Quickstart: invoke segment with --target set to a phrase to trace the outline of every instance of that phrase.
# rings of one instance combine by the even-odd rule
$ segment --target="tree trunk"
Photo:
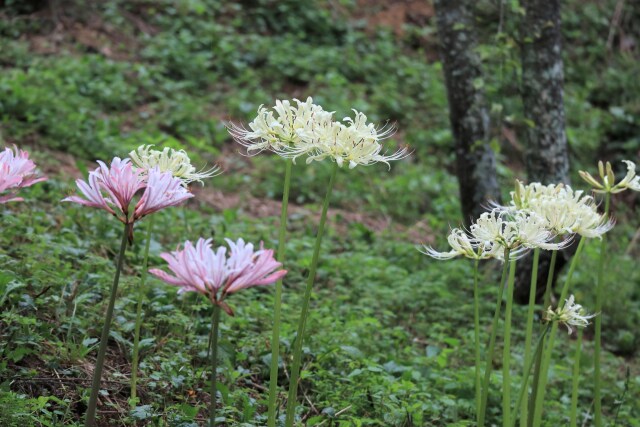
[[[538,181],[544,184],[555,183],[569,183],[569,166],[565,128],[565,119],[563,99],[563,63],[561,53],[560,0],[524,0],[525,16],[522,27],[522,94],[525,117],[533,124],[526,129],[527,143],[525,155],[527,174],[531,181]]]
[[[522,24],[522,94],[525,116],[531,123],[526,132],[525,162],[529,182],[539,181],[543,184],[570,183],[563,97],[563,69],[560,18],[560,0],[523,0],[525,15]],[[518,269],[515,297],[518,302],[526,303],[528,299],[531,269],[531,256],[527,256]],[[537,288],[538,299],[543,294],[549,269],[550,254],[543,250],[540,259]],[[557,261],[555,277],[566,261],[569,255],[576,251],[574,246],[560,253]]]
[[[477,43],[473,13],[474,0],[436,0],[435,5],[441,54],[443,64],[449,104],[449,114],[455,142],[457,176],[459,181],[461,205],[464,221],[467,226],[484,211],[483,204],[490,200],[499,201],[499,192],[496,175],[495,155],[488,144],[489,126],[489,116],[485,98],[481,88],[482,76],[479,57],[475,50]]]

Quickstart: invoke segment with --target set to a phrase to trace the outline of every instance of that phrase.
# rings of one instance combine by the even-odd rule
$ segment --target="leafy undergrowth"
[[[465,261],[439,262],[423,257],[402,234],[371,230],[359,223],[342,223],[341,217],[333,217],[325,239],[305,345],[299,413],[301,425],[379,426],[470,426],[474,424],[471,266]],[[58,176],[28,191],[27,202],[3,205],[0,261],[2,361],[0,367],[2,383],[0,419],[3,425],[73,425],[81,422],[85,410],[99,332],[102,324],[120,230],[117,222],[100,211],[58,202],[73,188],[66,176]],[[129,383],[136,296],[144,241],[140,223],[134,245],[129,248],[115,313],[99,407],[100,425],[143,425],[196,426],[205,422],[209,402],[207,348],[210,325],[211,304],[195,294],[178,295],[175,289],[154,279],[148,282],[144,315],[139,403],[132,410],[129,405]],[[237,316],[224,318],[221,328],[219,383],[221,403],[219,415],[231,426],[265,425],[273,296],[271,289],[256,289],[234,295],[230,302]],[[226,237],[262,241],[269,247],[276,247],[277,216],[255,219],[233,209],[217,212],[195,199],[185,208],[175,208],[156,214],[150,265],[162,265],[158,254],[189,238],[212,237],[219,243]],[[305,275],[311,260],[316,204],[290,218],[283,315],[280,405],[284,403],[289,363]],[[618,425],[639,425],[640,397],[637,364],[606,352],[604,406],[608,421],[618,420]],[[547,426],[565,425],[570,389],[572,339],[563,334],[559,342],[548,391]],[[485,265],[482,276],[482,325],[489,325],[499,270],[495,264]],[[591,402],[592,342],[587,342],[583,358],[581,410],[587,414]],[[638,274],[630,258],[621,258],[611,270],[610,284],[625,280],[638,283]],[[524,307],[516,307],[515,319],[514,373],[521,371]],[[588,267],[595,259],[597,245],[591,244],[586,251],[585,266],[577,277],[577,290],[592,283]],[[499,424],[499,375],[496,371],[490,401],[490,418]],[[637,313],[637,307],[627,300],[621,307]],[[347,172],[340,172],[339,181],[348,179]],[[606,337],[609,349],[616,340]],[[483,342],[488,338],[488,330],[483,328]],[[519,376],[515,375],[514,388],[519,386]],[[632,370],[625,381],[625,369]]]
[[[151,266],[161,266],[159,255],[187,239],[240,237],[275,248],[283,163],[270,156],[242,157],[224,127],[226,120],[247,121],[261,103],[272,104],[274,99],[310,96],[340,117],[360,108],[376,123],[395,122],[399,131],[387,144],[411,146],[412,157],[387,172],[382,166],[340,171],[332,203],[335,208],[323,249],[306,341],[299,424],[333,426],[474,426],[471,267],[466,261],[434,262],[415,251],[414,242],[433,241],[442,249],[447,228],[460,223],[445,90],[436,51],[434,14],[427,2],[388,2],[406,14],[386,14],[382,2],[341,0],[336,2],[187,0],[150,2],[110,0],[102,2],[73,1],[74,7],[51,9],[45,1],[6,1],[0,11],[0,135],[2,142],[28,148],[53,179],[25,191],[26,202],[1,206],[0,252],[0,426],[73,425],[83,417],[119,239],[119,224],[102,212],[59,203],[91,160],[122,156],[142,143],[187,148],[195,164],[219,163],[226,172],[208,183],[187,206],[156,214]],[[138,278],[142,259],[143,235],[141,231],[127,254],[126,270],[120,288],[99,409],[102,425],[192,426],[204,423],[209,405],[207,347],[211,306],[196,295],[177,295],[175,289],[150,279],[146,293],[139,403],[131,411],[128,386]],[[627,4],[611,46],[606,39],[617,0],[587,3],[571,0],[564,8],[567,125],[573,168],[593,168],[597,157],[638,159],[638,54],[627,46],[637,35],[637,11]],[[640,426],[640,368],[636,356],[640,343],[640,278],[637,266],[637,199],[627,195],[615,199],[614,214],[619,223],[612,232],[605,308],[604,408],[607,425]],[[232,426],[265,425],[273,298],[271,289],[258,289],[232,296],[235,318],[225,317],[222,326],[219,414]],[[493,123],[491,134],[505,194],[521,171],[522,136],[526,127],[519,92],[519,2],[504,4],[504,27],[498,2],[478,2],[484,79],[475,83],[485,88]],[[295,167],[285,288],[280,407],[284,404],[287,376],[304,279],[310,262],[318,208],[330,172],[327,164]],[[558,342],[547,393],[546,427],[567,425],[573,339],[563,334]],[[597,243],[589,243],[575,277],[576,298],[587,307],[593,307]],[[593,394],[591,329],[586,331],[579,407],[584,418],[590,416]],[[499,272],[496,264],[483,265],[482,325],[490,324]],[[514,373],[521,373],[524,309],[517,306],[514,318]],[[499,425],[500,358],[495,358],[489,418]],[[395,17],[403,16],[389,28],[366,24]]]

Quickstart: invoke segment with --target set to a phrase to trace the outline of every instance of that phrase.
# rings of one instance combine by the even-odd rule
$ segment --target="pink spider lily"
[[[10,193],[0,197],[0,203],[3,204],[12,201],[23,201],[22,197],[15,197],[17,191],[21,188],[28,187],[36,183],[47,180],[47,177],[36,177],[35,168],[37,167],[31,159],[30,161],[28,152],[21,150],[14,146],[14,149],[6,148],[0,155],[0,192],[10,191]]]
[[[245,288],[268,285],[272,284],[287,274],[287,270],[279,269],[282,265],[273,258],[273,250],[266,250],[261,248],[255,252],[252,243],[246,244],[242,238],[236,242],[226,239],[231,251],[227,257],[227,248],[223,246],[213,250],[211,246],[212,240],[200,238],[195,245],[188,241],[184,242],[184,249],[178,249],[170,253],[162,253],[161,256],[168,264],[173,276],[160,269],[152,269],[148,272],[171,285],[180,287],[179,293],[194,291],[203,294],[214,304],[218,305],[228,314],[233,316],[233,312],[224,300],[229,295]]]
[[[88,182],[79,179],[75,181],[84,198],[76,195],[68,197],[62,200],[105,210],[113,215],[123,223],[129,225],[129,241],[133,241],[133,224],[141,218],[164,208],[177,205],[194,196],[182,186],[180,179],[176,178],[169,172],[161,172],[156,168],[147,171],[133,167],[129,160],[115,157],[109,167],[102,161],[98,161],[100,167],[89,173]],[[131,204],[135,196],[141,189],[143,192],[135,207],[131,210]]]

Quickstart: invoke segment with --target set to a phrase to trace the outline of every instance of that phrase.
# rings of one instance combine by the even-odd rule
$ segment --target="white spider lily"
[[[599,214],[592,207],[582,206],[577,209],[576,215],[578,219],[573,229],[575,233],[588,238],[602,238],[602,235],[611,230],[616,222],[612,219],[608,219],[604,216]]]
[[[322,107],[313,103],[313,99],[309,97],[305,102],[295,99],[296,107],[287,100],[277,100],[275,106],[270,109],[260,106],[256,117],[249,125],[250,130],[233,124],[227,127],[235,141],[247,148],[248,153],[270,150],[280,154],[286,149],[300,144],[301,140],[300,135],[308,133],[331,122],[333,117],[333,112],[324,111]]]
[[[558,243],[549,243],[558,235],[548,228],[548,220],[535,213],[529,213],[521,212],[516,215],[513,228],[515,229],[513,240],[528,248],[538,248],[546,250],[557,250],[562,249],[570,243],[571,239],[566,239]]]
[[[172,148],[166,147],[162,150],[154,150],[152,145],[142,145],[129,153],[130,158],[135,167],[148,171],[156,167],[161,172],[170,172],[176,178],[180,179],[185,186],[193,182],[200,182],[204,179],[218,175],[221,172],[217,165],[207,170],[203,169],[199,171],[193,166],[187,153],[183,150],[176,150]]]
[[[617,184],[617,187],[622,188],[627,188],[634,191],[640,191],[640,176],[636,176],[636,165],[632,161],[626,160],[622,160],[627,166],[627,173],[625,177]]]
[[[429,246],[425,245],[418,249],[422,253],[436,259],[443,260],[451,259],[458,256],[462,256],[473,259],[485,259],[494,257],[492,253],[486,251],[484,246],[478,244],[477,240],[471,237],[461,229],[457,228],[452,229],[447,239],[452,250],[448,252],[439,252]]]
[[[513,213],[499,209],[495,209],[490,212],[483,213],[477,221],[470,226],[471,235],[491,253],[497,258],[502,259],[502,252],[507,248],[510,252],[510,258],[515,259],[519,258],[530,249],[537,248],[548,250],[560,250],[569,244],[570,238],[557,243],[551,243],[557,235],[548,229],[546,220],[534,212],[520,211]]]
[[[517,209],[530,209],[540,198],[547,197],[552,197],[556,196],[562,192],[564,188],[564,184],[550,184],[545,186],[538,182],[531,183],[526,185],[522,182],[516,179],[515,191],[509,192],[512,198],[511,207]]]
[[[576,303],[573,295],[564,301],[566,302],[563,306],[553,310],[551,306],[546,310],[545,317],[546,320],[552,322],[556,321],[563,324],[567,327],[569,335],[572,333],[572,326],[583,328],[589,325],[589,319],[593,318],[598,314],[587,314],[581,305]]]
[[[623,179],[616,184],[615,181],[615,175],[609,162],[605,164],[601,161],[598,162],[598,168],[601,181],[600,182],[590,174],[584,171],[579,171],[580,176],[593,187],[594,192],[616,194],[628,189],[635,191],[640,191],[640,176],[636,176],[636,166],[634,162],[627,160],[622,160],[627,166],[627,173]]]
[[[601,236],[612,228],[615,222],[598,213],[597,208],[591,197],[586,196],[581,199],[575,199],[568,197],[544,198],[538,201],[533,207],[533,211],[545,218],[548,223],[548,227],[557,234],[561,234],[574,233],[587,238],[601,238]]]
[[[371,123],[367,123],[367,117],[362,113],[354,110],[355,118],[346,117],[343,124],[335,121],[323,123],[313,128],[309,127],[299,133],[300,142],[291,146],[283,147],[280,154],[295,159],[304,154],[308,155],[306,162],[320,161],[328,157],[332,159],[341,167],[346,163],[351,169],[359,165],[368,165],[379,162],[386,163],[389,167],[389,162],[407,157],[409,153],[407,149],[403,148],[389,155],[382,153],[383,147],[380,142],[391,135],[394,131],[393,126],[377,128]]]
[[[589,238],[599,238],[613,227],[614,221],[608,220],[597,212],[597,207],[592,197],[584,194],[580,191],[574,191],[570,186],[562,184],[544,186],[539,183],[533,183],[526,185],[517,180],[515,192],[511,192],[512,200],[509,206],[500,208],[513,214],[519,210],[534,213],[545,219],[547,223],[546,227],[553,233],[557,235],[576,234]]]

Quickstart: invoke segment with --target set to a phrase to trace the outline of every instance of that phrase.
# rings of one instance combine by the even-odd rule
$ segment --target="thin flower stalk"
[[[270,372],[269,398],[268,405],[268,427],[275,427],[276,417],[276,411],[278,388],[278,379],[279,357],[281,318],[282,280],[278,280],[275,285],[274,304],[274,317],[271,344],[272,348]],[[286,248],[285,241],[286,236],[288,203],[292,169],[292,160],[288,159],[285,166],[284,188],[281,211],[277,257],[277,261],[284,265]]]
[[[505,320],[503,344],[503,363],[502,367],[503,393],[502,397],[503,411],[503,427],[509,427],[510,414],[511,408],[511,380],[510,371],[511,349],[511,330],[512,316],[513,298],[515,277],[516,265],[516,259],[510,260],[510,266],[507,290],[507,301],[505,309]]]
[[[636,166],[634,162],[627,160],[623,160],[627,167],[627,172],[623,179],[616,183],[615,176],[610,162],[603,163],[601,160],[598,164],[598,169],[600,180],[597,179],[589,173],[584,171],[579,172],[580,176],[593,187],[593,192],[605,194],[605,212],[603,216],[606,218],[609,214],[611,195],[619,193],[627,190],[640,191],[640,176],[636,175]],[[602,427],[601,364],[601,348],[602,320],[599,316],[596,321],[594,360],[594,422],[596,427]],[[604,288],[604,262],[606,247],[606,240],[603,235],[600,248],[600,256],[598,268],[598,280],[596,292],[596,310],[601,313]]]
[[[313,99],[310,97],[304,102],[294,98],[295,105],[287,100],[277,100],[275,106],[270,109],[260,106],[256,118],[248,124],[249,130],[241,126],[231,125],[227,127],[235,141],[246,148],[249,155],[256,154],[264,150],[270,151],[284,157],[283,153],[296,147],[300,148],[302,134],[312,133],[314,129],[332,121],[333,113],[324,111],[322,107],[313,103]],[[282,281],[278,281],[275,286],[274,305],[274,317],[271,342],[272,350],[271,354],[267,426],[275,427],[276,422],[280,341],[282,288]],[[279,233],[278,262],[284,262],[288,203],[293,160],[289,158],[286,161],[283,195]]]
[[[203,179],[214,177],[220,173],[220,169],[215,167],[198,171],[191,163],[191,159],[184,150],[177,150],[167,147],[161,150],[154,150],[152,145],[142,145],[129,153],[132,164],[139,169],[148,180],[157,179],[156,171],[163,173],[170,173],[174,178],[173,185],[171,191],[176,188],[176,179],[180,181],[183,187],[188,188],[192,182],[197,182],[203,184]],[[136,405],[138,367],[139,357],[139,343],[142,318],[141,314],[144,297],[148,265],[148,257],[153,221],[153,217],[149,222],[147,230],[143,266],[138,289],[133,351],[131,381],[131,399],[132,405]],[[187,232],[188,230],[188,223],[186,219],[186,206],[182,205],[182,214]]]
[[[178,205],[192,196],[181,184],[180,180],[176,179],[169,172],[164,173],[155,168],[146,173],[140,169],[133,167],[129,160],[115,157],[109,166],[98,160],[99,167],[90,173],[87,182],[79,179],[75,182],[84,197],[71,196],[62,200],[105,210],[124,223],[126,238],[130,244],[133,240],[133,230],[135,222],[166,207]],[[115,299],[126,245],[124,241],[118,260],[118,266],[112,287],[107,314],[101,337],[100,348],[97,359],[85,423],[86,426],[94,426],[98,393]],[[140,191],[142,193],[137,203],[132,207],[133,200]]]
[[[100,388],[101,377],[106,353],[110,327],[112,320],[115,303],[119,281],[125,256],[125,252],[128,239],[128,227],[125,223],[123,230],[121,244],[117,260],[116,269],[112,285],[111,292],[101,336],[99,349],[95,365],[90,396],[85,419],[85,427],[94,427],[97,405],[98,395]]]
[[[482,427],[485,425],[486,412],[487,408],[488,394],[493,363],[492,364],[495,350],[495,344],[503,297],[505,280],[507,277],[507,272],[509,264],[505,261],[503,265],[501,279],[498,288],[498,294],[492,324],[488,348],[486,356],[484,375],[482,386],[482,393],[480,413],[478,425]],[[503,258],[506,260],[510,259],[510,249],[505,248]]]
[[[161,253],[173,275],[159,269],[152,269],[148,272],[169,284],[180,288],[178,292],[195,292],[204,295],[214,306],[212,317],[212,365],[210,418],[209,423],[210,427],[215,426],[217,393],[216,382],[219,315],[220,308],[233,317],[233,311],[226,301],[228,296],[244,288],[271,285],[287,274],[287,270],[278,270],[282,265],[273,258],[273,251],[264,249],[254,250],[253,244],[246,244],[242,238],[236,242],[226,239],[230,252],[227,257],[227,247],[219,247],[214,251],[211,246],[211,239],[200,239],[194,244],[189,241],[184,243],[184,248],[168,253]]]
[[[211,356],[211,366],[210,389],[211,402],[210,407],[209,427],[215,427],[216,423],[217,401],[217,378],[218,356],[218,341],[220,317],[220,305],[213,305],[212,320],[211,331],[212,329]]]
[[[529,358],[525,365],[522,385],[518,393],[518,396],[511,421],[511,426],[515,427],[519,415],[518,410],[520,408],[526,408],[526,401],[524,398],[528,388],[528,382],[535,359],[542,353],[544,339],[549,330],[551,325],[547,324],[540,335],[536,344],[533,357]],[[521,420],[526,420],[527,416],[523,413],[521,416]]]
[[[533,423],[534,427],[539,427],[541,424],[543,407],[549,368],[550,366],[558,326],[558,322],[554,322],[548,337],[546,347],[543,353],[538,381],[537,393],[535,402]],[[587,238],[581,237],[576,251],[571,262],[560,296],[560,301],[564,301],[570,288],[571,280]]]
[[[130,405],[134,408],[137,404],[137,387],[139,356],[139,347],[142,318],[142,308],[144,297],[148,267],[148,262],[150,243],[154,219],[152,216],[148,222],[147,227],[143,262],[138,289],[136,312],[136,317],[134,331],[134,339],[132,360],[131,375]]]
[[[597,316],[595,320],[595,335],[594,358],[594,421],[596,427],[602,427],[602,401],[601,390],[602,382],[601,378],[602,326],[602,316]],[[606,255],[606,247],[607,245],[606,236],[603,236],[600,245],[596,294],[596,312],[601,314],[603,303],[605,282],[604,271],[604,266]],[[609,214],[610,206],[611,192],[605,193],[605,210],[604,215],[606,218]],[[638,176],[633,179],[637,181]]]
[[[480,295],[479,297],[478,277],[479,257],[474,262],[474,286],[473,290],[474,296],[474,344],[475,368],[474,372],[475,392],[476,414],[476,420],[479,421],[481,405],[482,392],[480,374],[480,318],[479,303]]]
[[[293,362],[290,375],[290,380],[286,412],[285,427],[293,427],[295,419],[295,415],[297,403],[297,392],[301,366],[302,354],[302,349],[312,290],[316,275],[319,258],[320,248],[324,232],[328,208],[338,167],[337,163],[333,166],[322,209],[321,216],[316,238],[310,270],[303,300],[302,306],[293,353]]]
[[[476,239],[470,236],[463,230],[457,228],[452,230],[447,239],[452,250],[448,252],[439,252],[429,246],[424,246],[418,249],[422,253],[439,260],[448,260],[460,256],[464,256],[474,260],[474,291],[474,324],[475,368],[475,386],[476,394],[475,398],[476,404],[476,419],[479,420],[481,409],[481,403],[482,393],[480,367],[480,328],[478,276],[478,268],[480,259],[494,258],[494,253],[487,249],[493,247],[482,244]]]
[[[576,344],[572,376],[572,389],[570,409],[570,427],[577,427],[577,418],[578,400],[579,384],[580,364],[583,334],[582,329],[578,329]]]
[[[533,261],[530,285],[525,336],[524,363],[525,369],[523,373],[522,383],[523,385],[527,384],[531,369],[525,367],[529,366],[532,360],[531,348],[532,344],[533,328],[533,324],[535,309],[535,303],[537,291],[537,283],[540,249],[536,247],[533,254]],[[527,400],[518,399],[521,401],[521,406],[520,410],[521,414],[520,423],[521,427],[526,427],[528,412]]]
[[[535,365],[533,377],[532,392],[528,403],[527,422],[527,427],[532,427],[533,425],[535,413],[535,407],[538,397],[540,381],[540,375],[542,367],[543,350],[540,350],[535,357]],[[555,268],[558,251],[551,251],[551,257],[543,301],[544,307],[550,306],[551,302],[551,293],[554,280]],[[545,348],[546,337],[542,338],[541,348]]]

